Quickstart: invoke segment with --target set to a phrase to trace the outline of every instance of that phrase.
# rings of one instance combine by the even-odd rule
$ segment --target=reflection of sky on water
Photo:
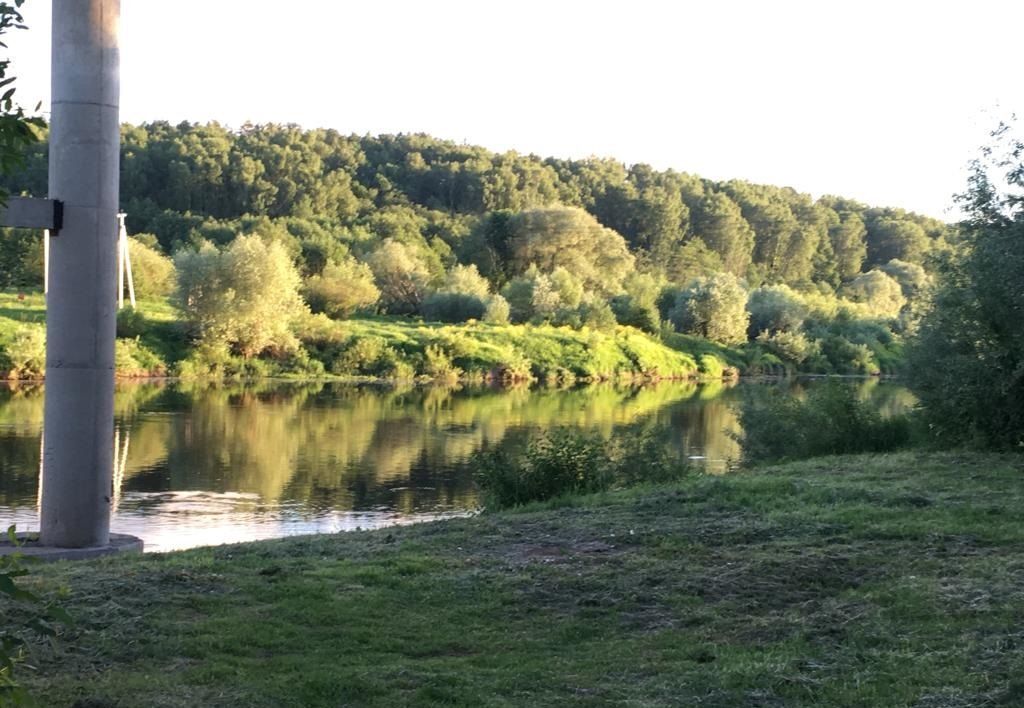
[[[122,497],[120,509],[112,516],[111,528],[112,532],[129,534],[144,538],[146,552],[165,552],[202,546],[226,544],[309,534],[321,534],[373,529],[467,515],[473,512],[465,510],[408,515],[386,509],[362,511],[327,510],[313,513],[298,503],[265,503],[256,494],[216,493],[197,491],[158,493],[128,493]],[[38,516],[34,508],[3,510],[6,523],[29,529],[38,528]]]
[[[679,455],[717,474],[728,470],[739,457],[735,405],[741,387],[672,383],[643,387],[598,386],[568,390],[441,389],[261,382],[246,386],[197,389],[160,383],[118,387],[116,405],[113,531],[140,535],[152,551],[295,535],[380,527],[473,512],[479,505],[471,461],[475,452],[497,448],[519,449],[539,430],[569,428],[609,437],[624,429],[660,434]],[[36,505],[42,422],[42,388],[0,388],[0,522],[17,524],[20,529],[37,528]],[[876,401],[882,411],[902,408],[903,388],[871,381],[862,383],[862,395]]]

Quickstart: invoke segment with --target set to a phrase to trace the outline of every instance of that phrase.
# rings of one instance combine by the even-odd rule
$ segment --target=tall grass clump
[[[906,415],[883,417],[867,403],[859,400],[853,387],[835,381],[812,389],[803,400],[773,388],[751,390],[742,401],[739,418],[742,432],[739,436],[745,463],[808,458],[816,456],[868,452],[885,452],[907,447],[911,441],[911,419]]]
[[[473,459],[477,482],[483,493],[484,504],[487,509],[502,509],[569,496],[586,494],[645,483],[658,483],[680,478],[690,471],[688,463],[670,450],[663,438],[646,433],[626,434],[607,440],[593,434],[559,430],[540,434],[532,439],[521,452],[511,452],[503,447],[475,454]]]

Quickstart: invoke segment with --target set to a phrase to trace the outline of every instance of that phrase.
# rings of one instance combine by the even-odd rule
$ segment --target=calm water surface
[[[291,535],[378,527],[471,513],[479,506],[470,463],[473,453],[498,446],[522,447],[530,436],[543,429],[570,428],[611,436],[628,428],[662,432],[674,450],[715,472],[726,471],[740,454],[731,434],[739,431],[734,408],[746,385],[784,385],[776,383],[711,384],[667,383],[642,387],[595,386],[570,390],[402,388],[338,384],[261,382],[249,385],[205,387],[162,382],[120,385],[116,397],[113,530],[143,537],[148,551],[159,551]],[[43,408],[42,386],[0,387],[0,522],[36,529]],[[913,401],[904,388],[870,379],[856,384],[864,398],[875,401],[882,410],[901,411]],[[786,384],[797,396],[806,384]]]

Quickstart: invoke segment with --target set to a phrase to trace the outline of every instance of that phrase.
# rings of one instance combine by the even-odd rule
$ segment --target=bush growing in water
[[[516,455],[501,448],[478,453],[473,458],[477,481],[484,493],[484,502],[487,509],[508,508],[570,495],[591,493],[648,482],[665,482],[678,479],[690,471],[689,466],[668,448],[663,439],[649,434],[626,434],[610,440],[573,431],[544,432],[530,441],[525,450]]]
[[[742,432],[739,436],[745,462],[749,463],[787,459],[800,459],[823,455],[890,451],[909,445],[911,438],[911,426],[908,416],[883,417],[867,404],[857,399],[854,388],[840,383],[831,382],[809,390],[805,401],[775,389],[752,390],[743,400],[739,416]]]

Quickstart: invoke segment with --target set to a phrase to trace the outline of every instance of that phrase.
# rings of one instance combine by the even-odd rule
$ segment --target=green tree
[[[267,243],[255,235],[241,235],[222,251],[207,243],[198,250],[182,250],[175,257],[175,265],[178,275],[178,300],[193,335],[207,344],[227,345],[245,358],[250,358],[268,350],[287,352],[297,348],[297,341],[291,330],[295,321],[306,309],[299,294],[300,276],[280,243]]]
[[[695,278],[708,275],[726,270],[725,264],[718,253],[710,249],[701,238],[695,237],[687,240],[680,248],[673,252],[664,264],[650,266],[663,272],[668,281],[678,285],[688,283]]]
[[[503,289],[502,294],[509,304],[512,322],[566,320],[567,312],[575,312],[583,303],[585,292],[582,282],[565,268],[557,267],[550,274],[541,272],[534,264],[523,275],[512,280]]]
[[[790,207],[788,195],[778,188],[754,185],[740,181],[730,181],[725,186],[727,193],[740,207],[742,216],[753,230],[754,236],[753,249],[753,260],[769,281],[777,282],[783,278],[792,238],[799,228],[799,224]]]
[[[880,267],[880,270],[896,280],[900,285],[905,298],[910,302],[916,299],[930,286],[931,278],[923,267],[918,264],[894,259]]]
[[[0,142],[0,173],[9,174],[25,164],[25,148],[38,141],[39,132],[45,125],[39,116],[29,115],[15,100],[14,76],[9,75],[10,58],[0,59]],[[20,10],[25,0],[13,0],[13,4],[6,2],[0,3],[0,37],[12,30],[27,29]],[[0,188],[0,204],[6,201],[7,191]],[[6,44],[0,41],[0,47],[6,48]]]
[[[422,306],[423,316],[429,319],[450,322],[460,322],[472,319],[482,319],[487,312],[491,297],[488,281],[481,276],[474,265],[464,266],[456,265],[448,273],[444,282],[438,290],[426,297]],[[492,316],[499,317],[497,309]]]
[[[674,306],[668,317],[679,331],[704,337],[710,340],[724,344],[739,344],[746,341],[749,316],[746,309],[747,293],[742,283],[730,273],[724,272],[705,278],[698,278],[677,294]]]
[[[867,264],[871,266],[881,265],[893,259],[915,262],[919,262],[929,246],[929,240],[923,228],[916,222],[900,215],[883,215],[869,222],[866,235],[867,251]]]
[[[824,265],[814,259],[822,254],[821,246],[824,241],[829,247],[827,212],[819,206],[812,203],[809,197],[788,189],[782,191],[797,224],[790,235],[782,261],[775,270],[781,281],[794,285],[806,284],[810,283],[816,265],[820,271]]]
[[[493,324],[507,324],[510,320],[511,309],[508,301],[502,295],[493,295],[488,303],[483,316],[484,321]]]
[[[855,212],[846,211],[836,215],[834,222],[829,227],[829,237],[835,257],[839,277],[844,281],[852,279],[859,273],[866,257],[867,249],[865,238],[867,232],[862,218]]]
[[[906,301],[900,284],[893,278],[880,270],[874,269],[856,277],[842,289],[842,294],[854,302],[863,304],[870,315],[875,317],[894,318],[898,316]]]
[[[911,385],[922,403],[924,416],[937,439],[944,443],[975,443],[991,447],[1019,449],[1024,442],[1024,330],[1021,326],[1021,314],[1024,310],[1024,169],[1024,142],[1004,126],[994,133],[994,141],[974,163],[967,191],[958,199],[967,217],[959,226],[963,244],[942,267],[934,300],[923,316],[916,336],[908,349],[908,372]]]
[[[700,241],[719,257],[723,268],[737,277],[744,277],[751,262],[756,235],[744,218],[739,206],[724,193],[716,192],[705,197],[696,215],[694,230]]]
[[[392,238],[388,238],[367,257],[366,261],[373,273],[376,284],[380,291],[380,302],[390,314],[409,314],[417,312],[428,292],[432,277],[427,262],[412,248]]]
[[[534,285],[540,274],[537,268],[533,266],[526,273],[511,280],[503,287],[501,294],[510,307],[509,315],[512,322],[519,323],[527,321],[534,316],[533,301]]]
[[[611,295],[621,292],[623,279],[634,269],[634,258],[629,252],[625,241],[621,235],[603,226],[583,209],[562,207],[556,208],[536,209],[520,213],[513,218],[510,254],[516,270],[521,273],[534,264],[543,272],[551,272],[560,265],[581,280],[586,288],[599,293]]]
[[[750,337],[754,338],[765,332],[770,336],[780,332],[799,332],[809,312],[800,295],[787,285],[771,285],[760,287],[750,292],[746,307],[750,315],[749,330]]]
[[[612,299],[610,305],[618,323],[638,328],[653,333],[658,331],[660,323],[658,304],[658,299],[664,287],[664,282],[650,274],[633,273],[624,281],[625,293]]]

